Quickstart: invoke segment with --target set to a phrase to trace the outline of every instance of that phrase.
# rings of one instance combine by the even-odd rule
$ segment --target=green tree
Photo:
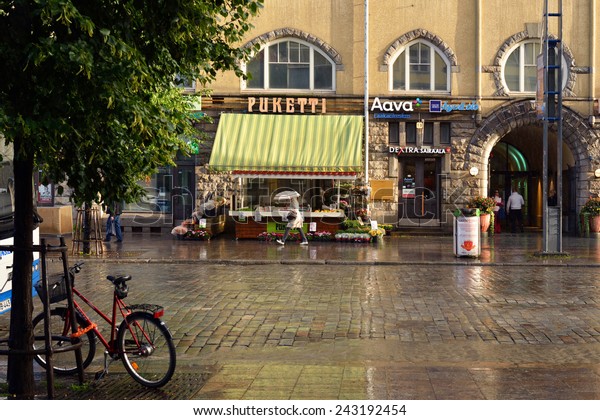
[[[0,130],[6,142],[14,144],[15,190],[15,253],[13,275],[13,304],[11,312],[10,347],[17,350],[32,349],[31,253],[19,250],[31,248],[34,210],[32,176],[34,167],[41,167],[54,182],[66,181],[73,191],[72,198],[75,204],[117,200],[133,201],[144,193],[136,182],[154,173],[159,166],[170,165],[177,151],[186,149],[186,141],[197,134],[189,110],[190,97],[182,94],[177,87],[179,79],[196,80],[203,86],[213,81],[220,71],[233,70],[238,76],[243,77],[239,64],[252,52],[239,47],[244,35],[251,27],[250,20],[262,8],[262,0],[150,0],[0,0]],[[8,372],[9,392],[16,398],[33,398],[34,392],[31,356],[15,354],[10,355]]]

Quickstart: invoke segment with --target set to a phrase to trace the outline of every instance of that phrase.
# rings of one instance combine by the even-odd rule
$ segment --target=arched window
[[[536,40],[529,40],[516,45],[507,53],[506,58],[502,64],[502,77],[508,91],[512,93],[534,93],[537,88],[537,57],[541,52],[541,43]],[[562,88],[564,89],[567,79],[567,69],[565,57],[562,58]]]
[[[419,40],[414,42],[407,44],[404,49],[400,50],[392,66],[390,77],[391,90],[420,91],[431,91],[450,92],[450,65],[446,58],[437,47],[428,42]]]
[[[335,65],[326,55],[310,44],[294,39],[285,39],[268,44],[246,64],[246,72],[251,78],[246,81],[245,88],[250,89],[275,90],[335,90]]]

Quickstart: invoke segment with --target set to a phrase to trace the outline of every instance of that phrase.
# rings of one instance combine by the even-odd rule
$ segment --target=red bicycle
[[[104,357],[104,369],[96,375],[98,379],[108,373],[109,361],[120,359],[128,372],[136,381],[145,386],[154,388],[163,386],[172,378],[176,364],[176,354],[172,336],[166,325],[160,318],[164,313],[162,306],[147,304],[131,305],[127,306],[123,301],[128,295],[128,282],[132,276],[106,277],[114,286],[111,318],[105,314],[73,286],[75,274],[80,272],[83,263],[78,263],[69,269],[69,276],[72,287],[76,321],[78,325],[75,333],[71,332],[71,315],[67,307],[53,307],[50,312],[50,329],[54,347],[69,346],[77,339],[82,341],[81,351],[83,368],[87,368],[93,361],[96,349],[96,337],[105,348]],[[53,371],[58,374],[73,374],[78,372],[74,352],[55,352],[52,356]],[[48,282],[49,297],[50,303],[57,303],[67,299],[64,275],[60,275],[57,280]],[[108,339],[101,333],[97,326],[86,313],[76,298],[82,301],[101,317],[110,327],[111,333]],[[40,313],[33,320],[34,334],[39,347],[37,339],[44,336],[44,314]],[[34,358],[42,367],[46,367],[46,354],[38,354]],[[41,298],[45,292],[40,283],[36,287]],[[118,312],[122,321],[117,329]]]

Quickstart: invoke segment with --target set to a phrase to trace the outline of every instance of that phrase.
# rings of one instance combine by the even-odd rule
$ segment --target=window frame
[[[524,63],[525,53],[525,48],[527,44],[537,44],[537,51],[541,51],[542,43],[536,38],[530,38],[517,43],[507,50],[500,62],[500,80],[507,94],[512,95],[521,95],[528,96],[536,94],[537,84],[535,89],[531,91],[527,90],[524,90],[525,82],[525,66],[532,66],[532,65]],[[510,57],[519,49],[519,90],[511,90],[506,79],[506,66]],[[562,78],[561,83],[561,91],[564,91],[567,86],[568,78],[568,71],[567,58],[564,53],[561,62],[561,74]],[[537,61],[533,64],[537,68]],[[541,52],[535,55],[536,59]],[[536,72],[536,79],[537,77],[537,70]]]
[[[252,60],[257,55],[262,52],[263,66],[263,78],[264,82],[263,87],[249,87],[247,80],[242,80],[241,89],[246,91],[275,92],[285,92],[289,91],[298,92],[336,92],[336,63],[322,50],[316,46],[310,43],[294,37],[286,37],[274,40],[264,44],[262,48],[250,59]],[[270,88],[270,63],[269,59],[270,53],[269,49],[275,47],[284,42],[294,42],[309,48],[309,88]],[[331,68],[331,89],[315,88],[315,52],[319,53],[329,64]],[[247,73],[248,62],[244,62],[242,67],[245,74]],[[297,63],[289,62],[289,65],[299,64]]]
[[[196,90],[196,81],[195,79],[191,80],[191,84],[190,79],[182,76],[178,74],[175,78],[175,83],[176,87],[183,91],[188,93],[195,92]],[[179,81],[179,83],[176,82]]]
[[[408,92],[434,94],[450,94],[451,90],[451,72],[452,66],[449,60],[443,52],[437,46],[425,39],[420,38],[408,43],[396,52],[390,61],[388,72],[388,90],[394,92]],[[430,89],[410,89],[410,82],[411,77],[410,70],[409,48],[417,44],[422,44],[426,46],[430,49],[430,61],[428,65],[431,67],[429,71],[430,81]],[[435,90],[436,53],[440,57],[446,67],[446,88],[441,90]],[[403,89],[398,89],[394,88],[394,68],[397,62],[403,53],[405,53],[404,64],[404,69],[405,85],[409,88]]]

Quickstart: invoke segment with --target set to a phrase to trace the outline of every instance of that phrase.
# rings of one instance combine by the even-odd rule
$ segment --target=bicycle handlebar
[[[122,298],[126,297],[128,292],[128,287],[126,282],[132,279],[131,275],[119,276],[114,276],[110,275],[106,277],[114,286],[118,296]],[[75,263],[70,269],[69,267],[69,272],[72,278],[73,276],[81,271],[81,268],[84,264],[84,262]]]

